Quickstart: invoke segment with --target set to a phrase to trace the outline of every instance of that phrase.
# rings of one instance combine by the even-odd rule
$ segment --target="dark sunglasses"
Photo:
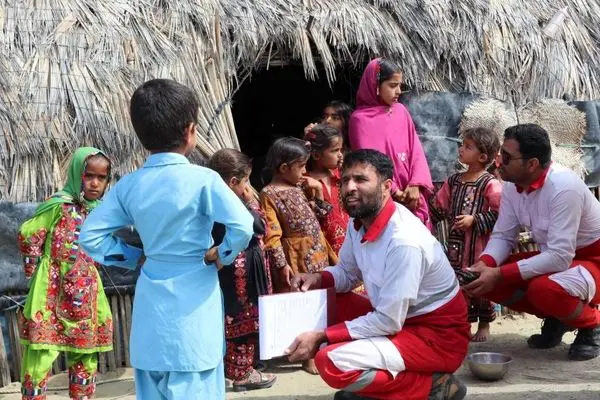
[[[515,157],[503,150],[500,151],[500,152],[502,164],[508,164],[513,160],[527,159],[524,157]]]

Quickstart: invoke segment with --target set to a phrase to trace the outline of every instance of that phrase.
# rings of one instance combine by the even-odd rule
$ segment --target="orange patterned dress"
[[[260,192],[260,202],[267,221],[267,231],[264,239],[266,256],[268,257],[270,266],[274,269],[282,268],[289,264],[294,273],[317,272],[328,266],[337,264],[337,256],[325,238],[318,221],[316,214],[326,214],[332,210],[328,204],[319,202],[314,211],[305,194],[299,187],[284,187],[268,185]],[[274,274],[274,288],[276,292],[286,291],[286,285],[277,278],[279,274]]]

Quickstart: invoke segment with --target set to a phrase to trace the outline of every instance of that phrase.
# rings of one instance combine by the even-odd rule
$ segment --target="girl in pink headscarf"
[[[392,189],[392,196],[395,201],[402,203],[411,210],[427,227],[431,228],[427,199],[433,190],[430,172],[421,143],[418,137],[411,117],[407,109],[397,101],[401,93],[402,71],[388,60],[378,58],[371,61],[364,71],[357,94],[356,108],[351,117],[349,127],[349,139],[352,150],[367,148],[375,149],[384,153],[392,159],[394,166],[394,173]]]

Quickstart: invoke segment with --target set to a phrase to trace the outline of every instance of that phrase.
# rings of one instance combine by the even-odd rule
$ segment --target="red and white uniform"
[[[466,354],[469,340],[469,325],[467,321],[467,307],[454,273],[441,246],[419,219],[404,207],[390,200],[367,231],[356,221],[351,220],[344,243],[340,251],[338,265],[328,268],[322,273],[323,287],[335,287],[337,294],[337,323],[326,330],[328,345],[319,351],[315,360],[321,376],[331,387],[355,392],[369,397],[383,399],[427,399],[431,385],[431,375],[435,372],[454,372],[461,364]],[[360,281],[364,282],[368,298],[350,292]]]
[[[505,183],[500,206],[499,216],[490,239],[480,259],[490,266],[501,265],[503,279],[486,297],[516,310],[533,314],[542,318],[555,317],[575,328],[588,328],[600,325],[600,312],[591,304],[599,304],[600,298],[597,288],[600,280],[600,204],[580,178],[571,170],[552,164],[544,174],[525,191],[511,183]],[[522,253],[509,257],[522,227],[530,231],[541,252]]]

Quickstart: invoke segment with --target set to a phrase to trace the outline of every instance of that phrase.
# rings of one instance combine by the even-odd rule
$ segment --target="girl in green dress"
[[[24,259],[25,276],[30,279],[28,296],[23,311],[19,315],[20,334],[24,349],[21,376],[23,400],[46,400],[47,381],[53,363],[61,351],[67,352],[70,398],[75,399],[88,399],[94,395],[98,352],[112,350],[112,321],[110,308],[95,263],[79,248],[78,241],[80,228],[89,212],[98,205],[108,183],[110,172],[110,161],[99,149],[83,147],[76,150],[70,163],[66,186],[40,205],[32,218],[22,224],[18,237],[19,247]]]

